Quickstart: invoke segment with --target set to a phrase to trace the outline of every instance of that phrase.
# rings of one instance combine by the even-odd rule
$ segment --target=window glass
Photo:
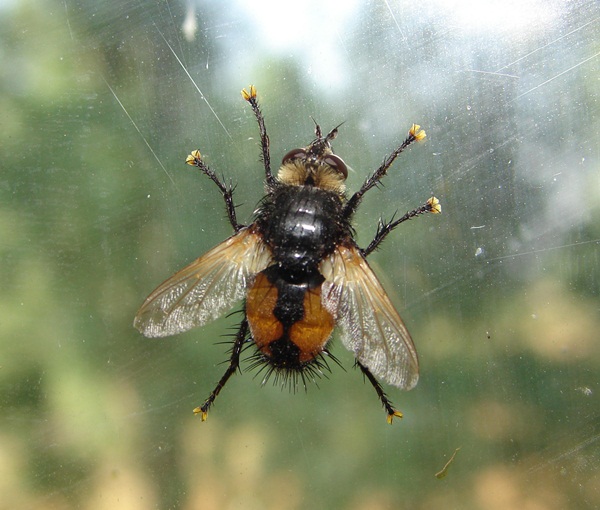
[[[2,170],[0,174],[0,336],[1,417],[0,422],[0,490],[5,508],[253,508],[583,509],[600,507],[600,341],[600,218],[599,117],[600,8],[591,0],[451,1],[218,1],[111,2],[44,0],[0,3],[0,79]],[[365,248],[376,234],[379,217],[389,221],[437,196],[443,214],[426,214],[400,225],[368,259],[413,336],[420,360],[420,383],[408,393],[383,383],[383,390],[405,415],[389,426],[377,396],[335,334],[329,351],[340,361],[305,388],[261,383],[263,374],[251,368],[252,345],[242,353],[242,371],[231,378],[204,422],[193,414],[222,376],[241,313],[227,314],[203,327],[170,338],[145,338],[131,325],[143,300],[158,284],[232,234],[218,188],[184,159],[196,148],[225,183],[234,185],[238,220],[247,224],[264,192],[259,133],[253,113],[239,91],[255,84],[269,135],[273,169],[290,150],[305,146],[314,139],[315,121],[326,132],[343,122],[332,147],[348,166],[348,190],[353,193],[403,140],[413,123],[421,125],[428,137],[399,156],[378,188],[369,191],[354,218],[357,243]]]

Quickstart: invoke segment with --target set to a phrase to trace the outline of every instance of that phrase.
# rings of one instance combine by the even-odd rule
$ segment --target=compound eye
[[[284,164],[294,159],[302,159],[302,160],[306,158],[307,154],[305,150],[301,148],[297,148],[299,149],[294,149],[290,151],[284,156],[282,160],[282,164]]]
[[[347,167],[343,160],[339,157],[333,154],[331,154],[323,158],[323,162],[339,173],[343,175],[344,179],[346,179],[348,175]]]

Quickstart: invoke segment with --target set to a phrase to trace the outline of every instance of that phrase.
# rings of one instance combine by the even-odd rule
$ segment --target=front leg
[[[439,200],[435,197],[431,197],[426,203],[407,213],[395,221],[394,218],[388,222],[379,221],[377,232],[374,238],[369,245],[365,249],[361,249],[362,254],[366,257],[378,247],[379,245],[392,230],[402,223],[415,217],[428,212],[436,214],[441,213],[441,206]]]
[[[202,160],[201,154],[197,149],[187,156],[186,163],[196,167],[216,184],[222,194],[225,204],[229,220],[233,228],[236,233],[245,226],[237,222],[235,206],[233,199],[233,193],[235,188],[231,183],[227,185],[222,182],[212,169],[209,168]]]
[[[401,153],[410,145],[414,142],[423,140],[426,136],[425,131],[421,130],[419,125],[413,124],[409,132],[407,137],[404,141],[391,155],[387,157],[379,168],[366,180],[362,186],[348,201],[344,209],[344,217],[348,219],[353,215],[362,200],[365,193],[378,184],[381,179],[386,175],[387,171],[397,157]]]
[[[270,166],[269,138],[266,131],[265,121],[258,103],[256,88],[251,84],[249,92],[245,88],[241,92],[243,99],[249,103],[255,115],[259,128],[261,143],[261,157],[264,165],[266,182],[269,187],[275,184],[275,178],[272,173]]]

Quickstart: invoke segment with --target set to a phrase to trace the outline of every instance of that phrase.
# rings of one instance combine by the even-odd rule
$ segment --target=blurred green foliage
[[[193,41],[184,39],[180,28],[188,14],[183,4],[78,1],[5,3],[0,21],[0,91],[2,171],[0,177],[1,331],[0,508],[457,508],[589,508],[600,506],[598,441],[600,236],[597,61],[598,11],[595,2],[569,2],[548,32],[470,33],[451,24],[441,13],[406,3],[364,4],[348,31],[339,34],[347,85],[322,88],[298,52],[266,54],[259,46],[260,35],[235,3],[198,3],[193,14],[199,25]],[[210,182],[183,164],[187,153],[199,147],[210,165],[238,184],[239,219],[250,218],[262,188],[255,121],[238,92],[252,82],[257,86],[271,139],[272,160],[312,139],[312,115],[326,129],[346,120],[334,148],[353,167],[348,187],[355,190],[416,121],[427,130],[429,140],[401,157],[380,190],[371,192],[356,218],[361,245],[375,233],[377,216],[410,209],[434,194],[442,200],[443,216],[419,218],[400,228],[371,259],[410,328],[421,357],[422,381],[409,395],[388,389],[406,418],[389,428],[372,390],[352,368],[352,357],[335,341],[333,350],[348,372],[334,366],[329,378],[295,395],[261,383],[250,372],[233,378],[204,424],[191,415],[222,373],[227,347],[219,344],[240,318],[236,314],[173,339],[143,339],[131,326],[136,309],[156,284],[230,234],[220,197]],[[462,448],[443,481],[434,478],[458,446]],[[318,47],[318,36],[305,26],[307,46]],[[404,11],[401,33],[389,12]]]

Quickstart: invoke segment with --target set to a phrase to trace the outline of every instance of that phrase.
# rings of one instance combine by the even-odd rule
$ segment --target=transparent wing
[[[341,339],[346,348],[353,352],[357,360],[371,371],[376,377],[384,379],[387,383],[403,389],[412,389],[418,381],[418,360],[416,350],[409,333],[379,281],[363,256],[356,247],[341,246],[321,264],[321,271],[326,280],[323,285],[323,298],[325,305],[337,318],[341,331]]]
[[[134,320],[134,326],[147,337],[159,337],[177,334],[202,325],[216,318],[233,306],[235,302],[243,298],[250,277],[266,268],[270,260],[270,251],[261,240],[260,236],[252,231],[252,227],[247,227],[220,244],[168,279],[150,294],[138,312]]]

